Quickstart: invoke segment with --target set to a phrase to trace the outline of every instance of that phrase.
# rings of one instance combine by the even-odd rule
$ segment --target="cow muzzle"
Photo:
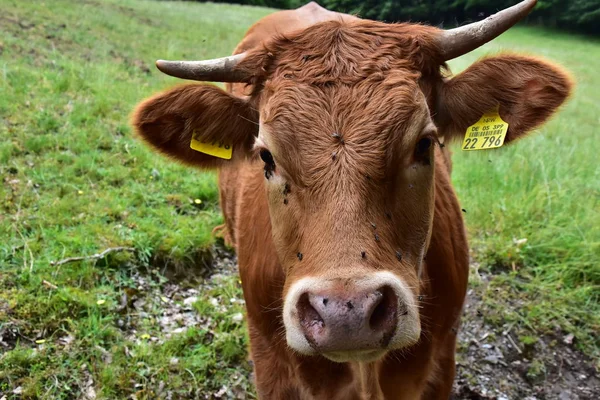
[[[415,343],[420,335],[420,325],[418,307],[415,302],[415,296],[403,281],[390,272],[378,272],[366,277],[335,279],[311,278],[303,278],[291,286],[284,303],[284,319],[287,343],[293,349],[301,353],[309,355],[320,354],[331,360],[339,362],[352,361],[371,361],[381,358],[387,351],[406,347]]]

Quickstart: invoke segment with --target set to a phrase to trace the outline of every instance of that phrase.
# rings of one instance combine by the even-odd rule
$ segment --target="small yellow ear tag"
[[[193,150],[210,155],[216,157],[229,160],[232,156],[232,146],[219,141],[205,142],[200,141],[196,139],[198,135],[194,130],[191,141],[190,146]]]
[[[466,151],[477,150],[485,150],[502,146],[504,142],[509,124],[502,120],[499,114],[499,105],[495,109],[485,113],[476,123],[468,127],[465,136],[462,146],[462,150]]]

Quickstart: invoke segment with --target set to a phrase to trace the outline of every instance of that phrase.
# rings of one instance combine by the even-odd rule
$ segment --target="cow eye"
[[[261,159],[264,163],[268,165],[272,165],[274,164],[274,160],[272,155],[271,152],[265,149],[261,149],[263,150],[260,150],[259,155]]]
[[[417,155],[422,155],[429,150],[432,144],[432,139],[428,137],[424,137],[419,140],[416,146],[416,147],[415,151]]]
[[[434,142],[432,137],[428,136],[423,136],[417,143],[414,152],[413,160],[426,165],[430,165],[431,161],[430,160],[431,154],[430,150]]]

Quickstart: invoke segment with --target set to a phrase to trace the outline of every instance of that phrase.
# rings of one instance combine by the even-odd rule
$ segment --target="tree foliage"
[[[517,0],[318,0],[320,4],[328,9],[355,14],[365,18],[390,22],[407,21],[428,23],[445,27],[455,26],[469,21],[478,20],[517,3]],[[600,34],[600,0],[538,0],[538,4],[528,18],[527,23],[595,34]],[[299,7],[307,2],[302,0],[211,0],[217,2],[227,2],[287,9]]]

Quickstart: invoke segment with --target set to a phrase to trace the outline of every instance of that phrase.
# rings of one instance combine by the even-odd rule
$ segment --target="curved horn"
[[[437,41],[442,53],[443,60],[450,60],[467,53],[492,40],[507,30],[527,15],[537,3],[537,0],[524,0],[517,4],[501,11],[481,21],[460,27],[444,31]]]
[[[247,53],[241,53],[236,55],[209,60],[201,61],[170,61],[160,60],[156,61],[156,65],[159,70],[168,75],[178,78],[201,81],[226,82],[246,82],[250,77],[247,73],[235,68],[245,57]]]

